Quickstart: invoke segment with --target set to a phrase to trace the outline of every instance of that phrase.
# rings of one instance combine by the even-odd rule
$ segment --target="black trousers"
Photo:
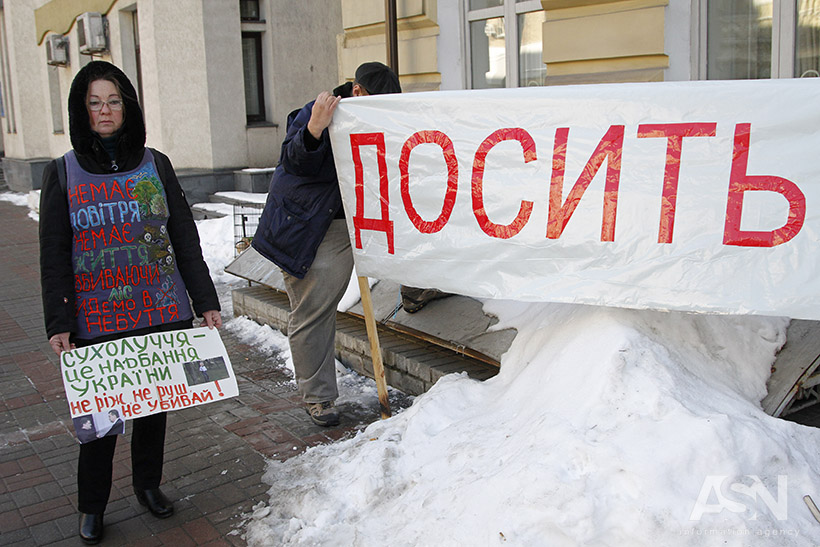
[[[94,514],[104,513],[111,491],[113,471],[113,458],[118,435],[111,435],[80,445],[80,452],[78,464],[78,510],[83,513]],[[151,489],[158,488],[160,484],[164,459],[164,448],[167,414],[163,412],[127,421],[126,428],[130,427],[132,431],[131,446],[132,474],[132,485],[138,489]],[[129,336],[141,335],[157,332],[191,328],[192,320],[164,324],[128,333]],[[124,335],[112,335],[89,340],[71,339],[79,347],[120,338]]]
[[[113,458],[118,435],[111,435],[81,445],[78,466],[78,508],[81,513],[100,514],[104,513],[111,492],[113,468]],[[167,414],[163,412],[127,421],[132,430],[131,449],[132,473],[132,485],[138,489],[151,489],[158,488],[161,480],[164,457],[164,448]]]

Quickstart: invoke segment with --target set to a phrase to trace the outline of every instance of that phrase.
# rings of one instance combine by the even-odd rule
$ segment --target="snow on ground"
[[[0,200],[7,201],[15,205],[27,207],[28,205],[28,199],[27,195],[18,193],[10,192],[2,192],[0,195]]]
[[[30,210],[28,216],[34,220],[39,222],[39,216],[38,212],[39,206],[39,190],[37,191],[33,191],[27,194],[23,194],[14,192],[0,192],[0,200],[7,201],[18,206],[29,207]]]
[[[482,383],[461,375],[448,375],[398,416],[374,423],[352,439],[313,448],[285,462],[271,461],[263,480],[270,485],[270,502],[258,505],[244,533],[249,545],[396,546],[503,545],[542,546],[812,545],[820,542],[820,528],[802,499],[807,494],[819,502],[820,430],[766,416],[759,404],[775,354],[785,341],[787,318],[735,317],[615,309],[573,305],[485,301],[485,311],[500,318],[495,328],[515,327],[519,333],[503,359],[500,375]],[[223,295],[238,281],[221,270],[233,257],[231,218],[198,221],[206,259]],[[276,330],[236,317],[225,326],[258,346],[281,352],[292,369],[286,338]],[[372,395],[373,386],[340,367],[341,403]],[[356,287],[353,279],[341,310],[355,302]]]
[[[447,376],[406,410],[388,420],[374,423],[352,439],[317,447],[285,462],[271,461],[263,480],[270,485],[270,502],[257,506],[244,534],[249,545],[396,546],[524,545],[563,546],[813,545],[820,541],[820,527],[801,498],[807,494],[820,501],[818,486],[820,437],[818,430],[767,416],[759,405],[776,351],[784,344],[788,320],[784,318],[714,316],[567,305],[485,301],[485,310],[501,319],[495,328],[515,327],[519,333],[503,359],[500,375],[482,383],[461,375]],[[260,340],[270,337],[286,353],[286,340],[277,332],[250,334]],[[347,392],[348,401],[359,394]]]
[[[270,461],[264,481],[270,485],[268,504],[258,504],[244,534],[249,545],[394,546],[474,546],[485,545],[564,546],[814,545],[820,543],[820,526],[803,501],[804,494],[819,502],[820,430],[766,416],[759,404],[775,353],[785,341],[787,318],[735,317],[641,311],[573,305],[485,301],[485,311],[500,317],[496,328],[519,329],[496,377],[480,383],[462,375],[448,375],[396,417],[374,423],[351,439],[315,447],[285,462]],[[226,328],[290,359],[283,334],[243,318],[231,319],[230,288],[244,283],[221,271],[233,257],[231,218],[198,221],[205,256],[223,299]],[[373,388],[365,382],[340,380],[344,400],[353,401]]]
[[[502,362],[500,375],[482,383],[460,375],[446,376],[402,414],[373,424],[351,440],[314,448],[288,462],[271,462],[264,479],[270,486],[270,502],[247,527],[249,545],[421,545],[667,546],[682,545],[810,545],[820,540],[820,524],[813,519],[802,499],[806,493],[819,500],[817,486],[819,438],[817,430],[767,416],[758,406],[774,353],[784,342],[787,320],[778,318],[705,316],[554,304],[486,303],[485,308],[500,317],[498,328],[513,326],[520,331]]]
[[[264,204],[266,201],[267,193],[255,193],[235,191],[227,191],[223,192],[217,192],[216,196],[224,197],[242,202],[247,202],[257,204]],[[262,169],[258,171],[266,172],[271,171],[274,169]],[[246,169],[243,171],[252,171],[254,170]]]

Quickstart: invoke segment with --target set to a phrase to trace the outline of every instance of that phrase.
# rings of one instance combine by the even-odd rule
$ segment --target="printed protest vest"
[[[93,339],[100,336],[127,332],[164,323],[190,319],[192,315],[185,285],[179,272],[167,228],[169,213],[164,186],[156,169],[153,154],[147,149],[138,168],[127,172],[107,174],[92,174],[81,168],[73,151],[66,153],[67,195],[73,235],[72,259],[75,282],[77,318],[77,336],[82,339]]]

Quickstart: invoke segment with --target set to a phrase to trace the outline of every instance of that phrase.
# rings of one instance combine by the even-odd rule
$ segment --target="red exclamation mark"
[[[219,385],[218,381],[215,381],[216,386],[219,392],[219,396],[224,396],[224,394],[222,391],[220,386]]]

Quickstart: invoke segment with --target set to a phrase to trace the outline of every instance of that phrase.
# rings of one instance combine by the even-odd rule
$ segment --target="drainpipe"
[[[399,74],[398,57],[397,22],[397,17],[396,0],[385,0],[385,28],[387,55],[387,64],[397,75]]]

